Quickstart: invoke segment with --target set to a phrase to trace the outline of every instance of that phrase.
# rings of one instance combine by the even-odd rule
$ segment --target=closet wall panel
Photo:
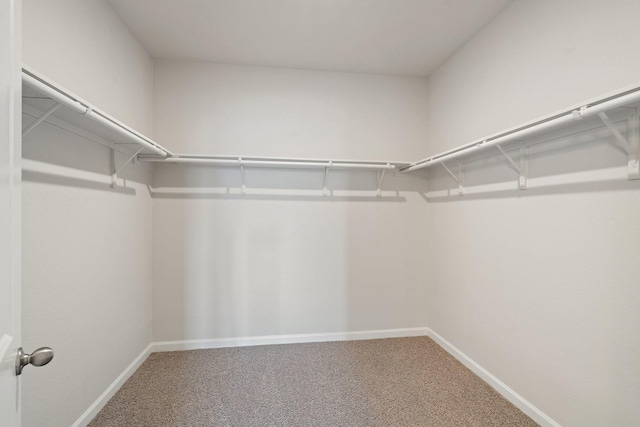
[[[27,351],[46,344],[55,350],[56,357],[46,368],[29,370],[23,374],[23,425],[70,426],[151,342],[151,198],[146,185],[151,183],[151,169],[140,165],[126,167],[120,175],[127,180],[126,187],[110,188],[111,150],[47,124],[41,124],[23,141],[23,258],[24,346]],[[141,131],[151,132],[153,62],[105,2],[94,0],[61,1],[23,0],[25,63]],[[119,154],[116,161],[120,164],[126,159]]]
[[[60,1],[38,0],[23,0],[24,7],[23,32],[23,59],[24,63],[71,91],[88,100],[94,105],[142,133],[152,137],[153,63],[149,55],[107,3],[103,0],[64,0]]]
[[[426,321],[426,220],[425,181],[418,177],[386,175],[381,198],[376,198],[376,173],[372,171],[331,171],[327,183],[332,195],[322,197],[323,171],[246,168],[247,195],[240,195],[240,169],[177,165],[157,165],[154,177],[154,341],[341,332],[423,327]],[[155,73],[155,137],[175,152],[386,160],[413,158],[424,149],[425,79],[159,61]]]
[[[429,205],[429,326],[560,424],[570,426],[633,425],[640,423],[638,404],[640,377],[637,362],[640,351],[640,294],[637,243],[640,239],[640,182],[626,180],[626,156],[607,130],[548,136],[555,142],[529,150],[529,190],[493,191],[492,185],[511,181],[514,189],[517,175],[500,155],[465,165],[465,185],[486,185],[486,192],[461,198],[433,200]],[[630,47],[640,44],[640,5],[635,1],[516,1],[428,79],[428,153],[455,147],[485,135],[640,81],[640,59]],[[433,190],[453,186],[451,179],[435,167],[430,184]],[[456,161],[448,165],[457,169]]]
[[[344,159],[412,161],[424,154],[426,129],[424,117],[426,105],[426,80],[419,78],[384,76],[379,75],[225,65],[180,61],[157,60],[155,64],[155,135],[171,149],[179,153],[289,157],[310,157]]]

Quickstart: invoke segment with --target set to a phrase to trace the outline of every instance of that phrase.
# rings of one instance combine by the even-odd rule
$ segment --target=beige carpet
[[[535,426],[535,423],[427,337],[378,340],[280,345],[159,353],[152,354],[89,425],[93,427],[104,426],[403,426]]]

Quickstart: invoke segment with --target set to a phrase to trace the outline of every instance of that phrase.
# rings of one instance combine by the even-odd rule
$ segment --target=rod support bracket
[[[629,118],[627,120],[628,142],[631,149],[628,153],[627,173],[629,180],[640,180],[640,133],[639,118],[636,110],[634,107],[630,112]]]
[[[121,166],[116,168],[116,152],[115,147],[112,150],[112,156],[113,154],[112,161],[113,167],[111,187],[115,188],[117,184],[117,176],[120,171],[129,163],[134,164],[137,157],[144,149],[144,147],[139,149],[124,162]]]
[[[616,139],[625,149],[629,155],[635,157],[637,149],[628,139],[624,137],[609,118],[607,114],[603,111],[597,114]],[[629,135],[631,136],[632,132],[630,129]]]
[[[376,197],[381,197],[381,188],[385,175],[386,169],[381,169],[383,170],[378,171],[378,180],[377,184]],[[386,167],[390,167],[390,163],[387,163]]]
[[[458,195],[463,195],[464,191],[462,179],[463,169],[462,163],[463,162],[459,163],[459,175],[457,176],[452,172],[446,164],[442,161],[441,164],[458,185]]]
[[[110,183],[111,188],[116,188],[117,184],[117,172],[118,170],[116,166],[116,152],[115,143],[113,147],[111,150],[111,164],[112,168],[111,181],[111,185]]]
[[[528,166],[528,147],[522,142],[520,149],[520,163],[519,172],[518,187],[521,191],[527,188]]]
[[[330,193],[327,187],[328,178],[329,172],[330,167],[333,165],[333,161],[329,161],[329,166],[324,168],[323,190],[323,195],[324,197],[329,196]]]
[[[22,130],[22,137],[26,136],[30,131],[34,129],[40,124],[49,116],[58,109],[62,105],[58,102],[55,102],[49,109],[44,112],[30,124]]]
[[[584,119],[583,114],[586,110],[589,107],[585,106],[583,106],[576,110],[571,111],[571,114],[574,120],[578,121]]]
[[[519,175],[518,182],[518,189],[527,189],[527,167],[526,150],[524,144],[521,145],[520,150],[520,163],[519,165],[514,161],[512,157],[507,154],[500,144],[496,144],[496,146],[501,153],[509,162],[518,174]]]
[[[245,166],[243,162],[243,161],[242,157],[238,158],[238,163],[240,164],[241,180],[241,194],[244,195],[246,194],[246,190],[245,173]]]

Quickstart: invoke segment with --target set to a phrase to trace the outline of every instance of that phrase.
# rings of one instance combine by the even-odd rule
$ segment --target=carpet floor
[[[262,346],[159,353],[152,353],[88,426],[116,426],[386,426],[537,426],[534,422],[430,339],[425,337]]]

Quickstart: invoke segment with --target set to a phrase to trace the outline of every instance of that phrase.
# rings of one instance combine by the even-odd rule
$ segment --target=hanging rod
[[[640,88],[637,87],[612,96],[605,97],[577,108],[570,109],[542,120],[493,135],[421,160],[399,170],[402,174],[439,164],[445,161],[451,160],[472,154],[484,149],[528,137],[584,119],[590,118],[606,111],[632,104],[640,101]]]
[[[24,84],[45,95],[60,104],[73,111],[97,122],[109,129],[116,132],[132,142],[137,144],[159,156],[166,156],[171,154],[168,150],[114,118],[94,107],[88,103],[81,100],[69,92],[59,87],[33,71],[23,67],[22,72],[22,80]]]
[[[227,166],[237,166],[241,165],[245,166],[266,167],[303,168],[355,169],[367,169],[382,170],[395,169],[399,164],[388,162],[360,162],[356,161],[322,160],[283,158],[265,158],[247,157],[241,156],[237,157],[209,156],[183,156],[175,155],[170,157],[162,158],[146,155],[141,155],[137,157],[141,161],[167,163],[181,163],[204,164]]]

